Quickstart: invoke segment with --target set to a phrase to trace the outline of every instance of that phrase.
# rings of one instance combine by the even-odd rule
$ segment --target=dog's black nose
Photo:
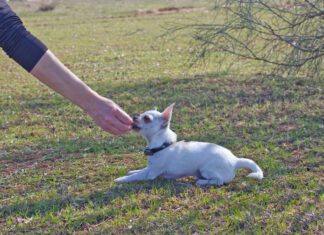
[[[139,114],[134,114],[132,118],[133,118],[133,121],[138,121],[139,119]]]

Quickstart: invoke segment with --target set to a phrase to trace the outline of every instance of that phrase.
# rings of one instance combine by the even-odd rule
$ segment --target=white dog
[[[177,141],[177,136],[170,128],[170,122],[174,103],[161,113],[156,110],[151,110],[133,118],[134,120],[133,129],[148,140],[148,146],[144,152],[149,158],[148,166],[140,170],[130,171],[127,176],[117,178],[115,181],[120,183],[147,180],[152,180],[160,176],[170,179],[191,176],[196,176],[198,179],[196,183],[198,185],[216,184],[220,186],[231,181],[234,178],[236,169],[241,168],[247,168],[253,171],[247,176],[261,180],[263,177],[263,173],[259,166],[252,160],[243,158],[237,158],[232,152],[225,148],[216,144],[191,141]]]

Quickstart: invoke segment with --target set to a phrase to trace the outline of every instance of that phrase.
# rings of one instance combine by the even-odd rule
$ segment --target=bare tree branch
[[[279,1],[251,0],[226,0],[223,2],[217,1],[214,11],[217,16],[225,16],[218,22],[203,24],[191,24],[167,29],[170,32],[176,32],[189,29],[193,32],[192,36],[196,46],[194,53],[198,60],[214,53],[218,53],[220,61],[227,55],[232,55],[250,60],[261,61],[265,63],[281,67],[281,70],[304,72],[308,74],[317,75],[323,72],[324,42],[324,0],[295,0],[285,4]]]

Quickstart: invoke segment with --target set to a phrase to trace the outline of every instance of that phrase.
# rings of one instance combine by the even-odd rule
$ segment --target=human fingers
[[[123,110],[119,107],[117,107],[114,112],[114,115],[119,121],[125,125],[126,125],[130,126],[133,122],[131,117]]]
[[[109,116],[107,120],[107,124],[111,125],[112,126],[116,129],[122,132],[123,133],[125,133],[131,130],[131,125],[127,125],[123,123],[117,118],[114,116]]]
[[[106,122],[107,123],[105,123],[101,125],[100,125],[103,130],[108,132],[114,135],[119,135],[124,133],[124,132],[119,130],[112,125],[110,125],[110,124]]]

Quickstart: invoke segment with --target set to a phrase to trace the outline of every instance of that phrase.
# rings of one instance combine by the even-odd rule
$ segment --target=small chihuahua
[[[216,144],[191,141],[177,141],[177,136],[170,128],[170,123],[174,104],[172,104],[161,113],[154,109],[133,117],[133,129],[148,140],[148,145],[144,151],[144,154],[149,156],[148,166],[143,169],[130,171],[127,176],[118,178],[114,181],[120,183],[147,180],[152,180],[160,176],[168,179],[172,179],[190,176],[197,176],[196,185],[216,185],[220,186],[233,180],[237,168],[247,168],[253,171],[247,176],[261,180],[263,177],[263,173],[259,166],[252,160],[243,158],[237,158],[232,152],[225,148]]]

